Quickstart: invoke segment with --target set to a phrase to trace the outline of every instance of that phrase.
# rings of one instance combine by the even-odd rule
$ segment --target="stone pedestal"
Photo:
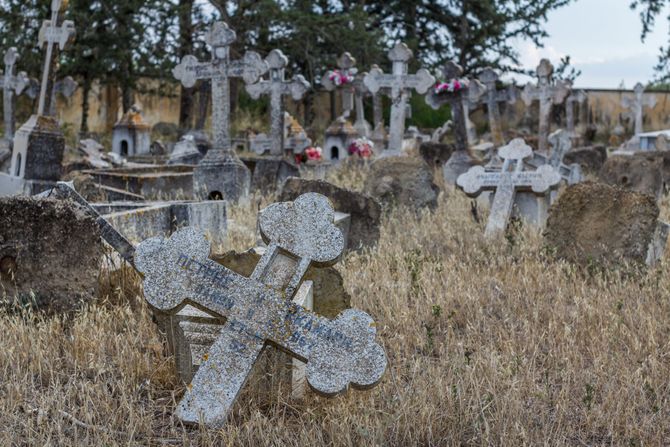
[[[53,181],[59,181],[61,174],[61,167],[65,143],[63,135],[59,128],[58,121],[53,117],[33,115],[16,133],[15,137],[10,171],[10,175],[30,180]]]
[[[210,150],[197,166],[193,174],[193,181],[194,195],[197,199],[204,200],[223,199],[232,202],[237,202],[247,197],[249,193],[251,181],[251,172],[240,160],[233,155],[220,150]]]

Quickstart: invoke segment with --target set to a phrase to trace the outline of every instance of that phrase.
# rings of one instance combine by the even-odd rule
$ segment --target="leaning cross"
[[[63,79],[55,82],[52,90],[50,103],[49,116],[56,116],[56,98],[57,94],[59,94],[66,98],[71,98],[76,91],[78,84],[71,76],[68,76]]]
[[[516,101],[516,91],[512,89],[499,90],[496,88],[499,77],[497,73],[491,68],[487,66],[480,74],[479,79],[486,88],[485,94],[485,98],[488,114],[489,127],[495,147],[499,147],[505,144],[505,136],[502,127],[502,123],[499,110],[498,103],[501,102],[512,104]]]
[[[483,166],[476,166],[458,177],[457,183],[469,196],[478,196],[482,190],[496,190],[485,232],[485,237],[492,237],[505,230],[512,212],[516,191],[523,189],[529,189],[537,194],[544,193],[551,188],[559,184],[561,177],[555,169],[549,165],[540,166],[536,171],[523,171],[523,160],[532,156],[533,150],[519,137],[499,149],[498,154],[504,160],[501,172],[487,172]]]
[[[388,88],[385,92],[392,100],[389,141],[387,155],[399,154],[402,149],[408,102],[413,88],[420,94],[425,94],[435,83],[435,78],[425,69],[419,69],[415,75],[408,74],[408,61],[412,58],[413,52],[403,43],[398,43],[387,54],[393,65],[392,74],[386,74],[380,69],[374,66],[364,78],[364,83],[373,95],[384,88]]]
[[[653,108],[656,104],[656,99],[654,95],[644,96],[644,87],[641,83],[637,83],[634,88],[634,98],[626,97],[622,98],[622,105],[627,108],[631,109],[634,116],[635,126],[635,134],[637,135],[643,132],[643,107],[648,106],[646,107]]]
[[[270,151],[271,155],[282,155],[284,151],[284,113],[283,96],[290,94],[295,101],[300,100],[307,92],[311,86],[302,75],[294,76],[290,82],[285,79],[285,68],[288,63],[287,57],[278,49],[274,49],[268,55],[265,60],[269,69],[270,79],[261,81],[254,84],[246,84],[246,90],[253,99],[259,99],[261,95],[270,95],[271,130],[270,134],[271,146]]]
[[[242,78],[246,84],[255,83],[269,68],[257,52],[247,51],[241,60],[230,61],[230,45],[236,41],[236,33],[224,22],[216,22],[206,36],[206,42],[212,49],[212,57],[211,62],[199,62],[195,56],[191,55],[184,56],[181,61],[173,70],[174,77],[181,82],[184,87],[189,88],[193,87],[199,79],[212,79],[212,123],[214,144],[212,150],[208,151],[206,159],[221,157],[228,159],[238,159],[231,146],[230,131],[230,91],[229,78]]]
[[[349,52],[344,52],[337,60],[338,71],[329,71],[325,73],[321,81],[322,86],[328,91],[332,91],[337,88],[341,88],[342,98],[342,105],[343,113],[341,117],[348,118],[354,107],[354,89],[352,83],[346,80],[355,77],[358,72],[357,68],[355,67],[356,61]]]
[[[52,0],[51,5],[51,20],[45,20],[43,23],[39,33],[39,42],[40,46],[46,45],[46,54],[41,84],[38,111],[38,115],[42,116],[46,111],[50,109],[51,96],[48,92],[53,81],[54,72],[57,65],[57,50],[55,47],[58,43],[58,48],[62,51],[75,33],[74,22],[65,19],[59,27],[59,15],[61,7],[61,0]]]
[[[382,377],[387,363],[385,352],[375,340],[375,324],[369,315],[359,310],[346,310],[333,320],[320,317],[291,301],[310,264],[329,265],[336,261],[344,249],[344,241],[341,231],[334,226],[334,211],[326,197],[310,192],[291,202],[273,204],[262,212],[259,218],[260,231],[268,246],[250,278],[238,274],[209,259],[210,244],[203,235],[190,227],[179,230],[168,239],[153,238],[140,243],[135,254],[135,265],[144,275],[144,295],[148,302],[158,310],[173,312],[188,304],[227,318],[218,337],[194,377],[176,411],[177,416],[187,422],[202,422],[219,427],[225,424],[227,414],[266,344],[271,343],[307,363],[306,372],[308,382],[313,389],[325,395],[333,395],[345,391],[350,384],[359,388],[373,387]]]
[[[538,82],[537,86],[528,83],[525,87],[522,93],[522,97],[526,105],[530,106],[533,101],[539,101],[539,121],[538,150],[541,152],[546,152],[548,148],[548,138],[550,127],[550,117],[552,105],[562,103],[570,92],[570,83],[563,80],[556,81],[552,86],[552,76],[554,68],[552,64],[546,59],[542,59],[536,71],[538,78]]]
[[[566,100],[566,128],[568,132],[571,136],[576,134],[575,133],[574,103],[582,105],[587,99],[587,95],[584,90],[580,90],[571,93]]]
[[[4,56],[5,69],[4,76],[0,77],[0,84],[3,90],[3,106],[4,128],[4,139],[11,142],[13,139],[15,127],[14,115],[15,95],[20,95],[26,88],[29,84],[30,80],[25,72],[15,73],[15,65],[18,58],[17,48],[11,47]]]

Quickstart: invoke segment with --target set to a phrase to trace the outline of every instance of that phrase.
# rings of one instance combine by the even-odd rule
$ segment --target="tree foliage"
[[[644,42],[646,38],[653,29],[656,23],[656,19],[661,12],[670,4],[670,0],[635,0],[630,3],[631,10],[639,11],[639,15],[642,25],[641,40]],[[670,45],[660,48],[658,62],[655,69],[659,76],[657,80],[661,82],[670,80]],[[667,20],[670,22],[670,15]]]

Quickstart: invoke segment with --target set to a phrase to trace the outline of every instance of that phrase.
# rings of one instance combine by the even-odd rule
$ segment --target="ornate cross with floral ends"
[[[516,94],[514,89],[496,90],[497,82],[499,78],[498,74],[492,68],[487,67],[479,74],[479,79],[486,88],[485,95],[485,100],[487,105],[489,126],[491,132],[494,145],[499,147],[505,144],[505,137],[503,132],[501,119],[498,104],[500,102],[506,102],[512,104],[516,101]]]
[[[353,97],[354,93],[354,88],[353,84],[358,71],[356,67],[356,59],[352,57],[349,52],[344,52],[337,60],[338,70],[330,70],[323,75],[321,82],[322,85],[328,92],[340,87],[342,94],[342,106],[343,112],[342,117],[347,119],[354,107]]]
[[[246,90],[253,99],[259,99],[261,95],[270,95],[271,101],[271,131],[270,135],[271,143],[271,147],[270,151],[272,155],[282,155],[284,150],[284,109],[282,96],[289,95],[297,101],[303,98],[303,97],[311,87],[302,75],[294,76],[292,80],[288,81],[285,78],[285,68],[288,64],[288,59],[280,50],[274,49],[268,55],[265,60],[269,68],[270,79],[261,81],[254,84],[246,84]]]
[[[537,86],[528,83],[525,87],[522,93],[522,97],[526,105],[530,106],[533,101],[539,101],[539,121],[538,150],[545,153],[548,149],[548,137],[550,129],[550,122],[549,122],[552,105],[557,104],[561,104],[570,93],[571,89],[570,82],[564,80],[560,80],[552,84],[552,77],[554,68],[548,59],[542,59],[536,70],[538,81]]]
[[[385,87],[385,92],[392,100],[388,149],[383,155],[396,155],[401,153],[403,141],[407,108],[412,88],[420,94],[425,94],[435,83],[435,78],[428,70],[421,68],[415,75],[408,74],[408,63],[413,56],[412,51],[403,43],[398,43],[387,54],[393,65],[392,74],[385,74],[380,68],[373,67],[364,79],[365,85],[373,95]]]
[[[307,363],[306,372],[308,382],[313,389],[325,395],[333,395],[345,391],[349,385],[359,388],[370,388],[380,381],[387,364],[385,352],[375,340],[376,329],[372,318],[363,311],[348,309],[332,320],[318,316],[293,302],[292,298],[311,264],[330,265],[338,259],[344,249],[344,237],[334,223],[334,211],[327,198],[319,194],[308,193],[291,202],[273,204],[260,213],[259,226],[263,238],[269,246],[249,278],[240,275],[209,259],[210,243],[190,226],[180,230],[167,239],[154,238],[141,242],[135,254],[135,265],[144,275],[144,295],[148,302],[159,310],[176,314],[186,303],[226,318],[226,322],[194,377],[176,411],[181,420],[194,423],[201,421],[209,425],[220,427],[225,424],[227,414],[250,373],[255,362],[267,344],[274,345]]]
[[[12,47],[5,54],[4,59],[5,69],[4,74],[0,79],[0,84],[3,90],[3,106],[4,128],[4,139],[10,142],[13,138],[15,128],[14,113],[14,99],[15,95],[20,95],[26,88],[30,84],[30,80],[25,72],[15,73],[15,65],[19,57],[16,48]]]
[[[560,174],[550,165],[542,165],[535,171],[523,171],[524,164],[523,160],[533,156],[533,150],[519,137],[499,149],[498,154],[504,160],[501,172],[487,172],[483,166],[472,167],[469,171],[459,176],[457,180],[457,185],[462,188],[467,195],[476,196],[485,190],[495,191],[490,213],[485,232],[486,237],[493,237],[504,231],[511,216],[516,191],[523,189],[530,190],[537,194],[545,193],[551,188],[557,186],[561,180]]]
[[[645,87],[641,83],[637,83],[634,88],[634,97],[626,97],[622,98],[622,105],[627,108],[632,109],[632,113],[634,117],[635,127],[635,134],[637,135],[643,132],[643,108],[645,107],[653,108],[656,104],[656,99],[654,95],[644,96]]]

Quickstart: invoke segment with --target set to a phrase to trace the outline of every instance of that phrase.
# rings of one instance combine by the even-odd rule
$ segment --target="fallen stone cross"
[[[499,150],[499,156],[504,160],[501,172],[487,172],[483,166],[476,166],[457,178],[457,185],[463,189],[465,193],[471,196],[476,196],[485,190],[495,191],[490,213],[485,232],[486,237],[493,237],[505,230],[512,214],[516,192],[520,190],[530,190],[537,194],[542,194],[559,184],[561,178],[557,171],[549,165],[540,166],[536,171],[523,171],[523,160],[532,156],[533,151],[521,138],[517,138]]]
[[[210,245],[202,234],[189,227],[179,230],[168,239],[158,238],[148,239],[138,246],[135,256],[136,267],[144,274],[144,295],[150,304],[161,311],[174,313],[187,304],[226,317],[226,322],[178,406],[176,413],[183,421],[219,426],[225,424],[227,414],[266,344],[270,343],[306,362],[307,381],[313,389],[325,395],[333,395],[345,391],[350,384],[361,389],[373,386],[382,378],[387,362],[384,350],[375,340],[376,329],[372,318],[361,310],[346,310],[333,320],[317,316],[291,301],[310,264],[328,265],[334,263],[344,250],[344,237],[333,224],[334,212],[325,196],[311,193],[300,197],[294,202],[277,203],[263,210],[259,218],[260,231],[268,246],[250,278],[238,274],[209,259]]]

